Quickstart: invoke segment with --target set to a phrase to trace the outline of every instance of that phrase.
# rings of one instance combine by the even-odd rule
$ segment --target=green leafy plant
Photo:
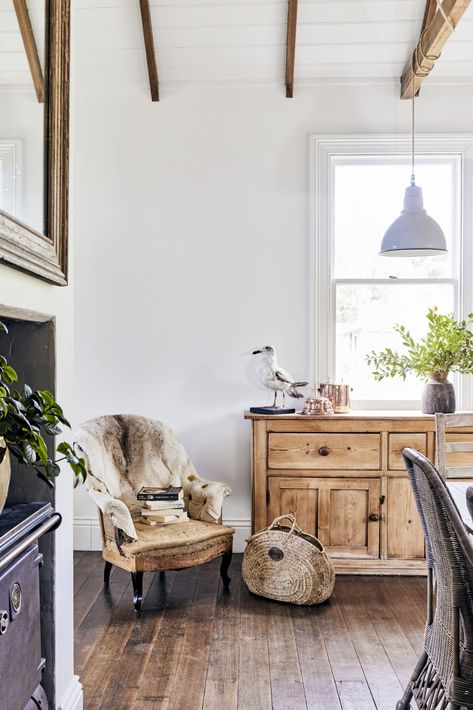
[[[33,390],[27,384],[23,385],[20,391],[12,390],[11,386],[19,380],[15,370],[7,361],[5,357],[0,355],[0,437],[5,444],[0,446],[0,464],[8,451],[21,463],[34,468],[38,476],[50,486],[60,472],[59,461],[66,460],[78,480],[86,478],[85,460],[77,456],[71,444],[64,441],[59,444],[56,451],[63,456],[58,459],[50,458],[44,436],[61,434],[62,430],[61,425],[70,426],[60,407],[49,390]],[[0,321],[0,333],[8,333],[6,326]]]
[[[453,314],[440,314],[436,307],[428,310],[427,315],[428,330],[426,336],[415,342],[410,332],[402,325],[397,324],[394,329],[401,337],[405,351],[401,353],[388,348],[380,352],[372,351],[366,358],[368,364],[373,367],[373,377],[378,381],[388,377],[401,377],[405,379],[408,373],[413,373],[418,377],[427,380],[434,372],[446,377],[448,372],[473,373],[473,333],[470,329],[473,325],[473,313],[469,314],[465,320],[457,321]]]

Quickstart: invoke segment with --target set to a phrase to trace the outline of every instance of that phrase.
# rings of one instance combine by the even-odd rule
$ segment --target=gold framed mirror
[[[0,262],[57,285],[67,285],[69,123],[70,0],[2,0],[2,12],[7,30],[0,40],[0,110]]]

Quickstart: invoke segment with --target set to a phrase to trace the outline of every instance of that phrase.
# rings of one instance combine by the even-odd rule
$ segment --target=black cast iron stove
[[[42,671],[46,662],[41,652],[39,568],[42,562],[42,555],[39,550],[38,542],[42,535],[58,527],[62,519],[49,503],[35,503],[19,504],[5,509],[0,516],[0,706],[4,710],[47,710],[48,706],[46,696],[41,686]]]

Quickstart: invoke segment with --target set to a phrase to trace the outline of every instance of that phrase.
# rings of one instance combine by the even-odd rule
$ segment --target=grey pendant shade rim
[[[394,255],[399,257],[420,256],[433,256],[448,253],[448,249],[434,249],[427,247],[413,247],[409,248],[405,248],[401,249],[399,248],[387,249],[379,252],[379,255],[383,256]],[[417,253],[422,251],[422,254]]]

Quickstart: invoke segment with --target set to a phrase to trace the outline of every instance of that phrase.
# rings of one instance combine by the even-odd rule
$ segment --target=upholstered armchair
[[[222,500],[232,491],[225,484],[206,481],[199,478],[190,459],[170,428],[161,422],[134,415],[109,415],[87,421],[75,431],[76,448],[86,462],[87,476],[85,483],[89,494],[97,505],[103,545],[103,557],[105,561],[104,584],[108,587],[113,564],[131,572],[135,610],[141,610],[144,572],[175,570],[201,564],[222,555],[220,571],[224,587],[229,587],[228,568],[231,560],[234,529],[222,524]],[[186,522],[150,528],[141,518],[142,503],[135,496],[142,486],[183,486],[185,506],[190,520]]]

